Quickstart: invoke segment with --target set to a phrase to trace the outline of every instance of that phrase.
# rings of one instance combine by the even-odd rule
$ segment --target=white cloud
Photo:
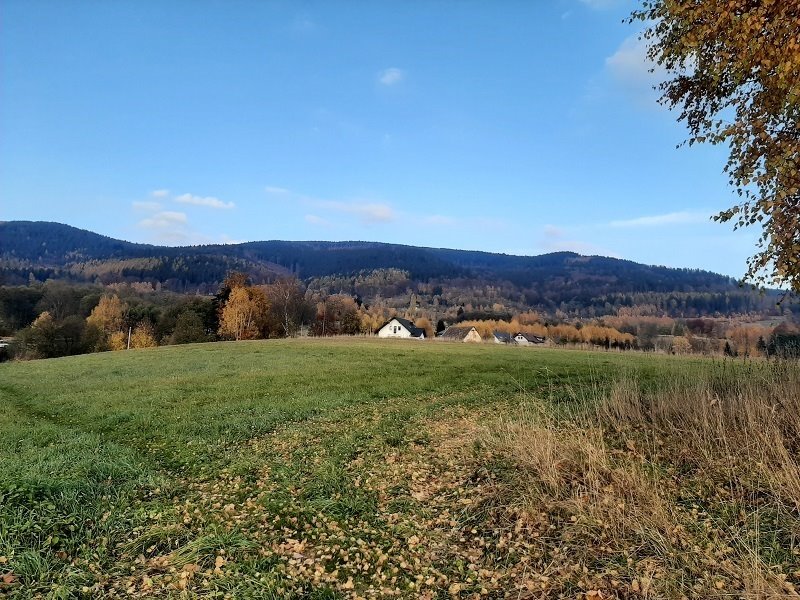
[[[169,190],[165,189],[158,189],[151,192],[151,196],[158,198],[164,198],[168,196],[169,194]]]
[[[179,203],[207,207],[217,209],[231,209],[235,207],[234,202],[224,202],[215,197],[200,197],[187,193],[175,198],[175,201]]]
[[[173,211],[160,211],[140,221],[139,226],[144,228],[153,229],[163,229],[184,225],[189,221],[185,213]]]
[[[658,101],[661,95],[657,85],[669,78],[665,69],[649,59],[647,55],[649,41],[640,38],[638,33],[626,38],[612,55],[608,56],[605,60],[605,72],[609,83],[626,94],[642,108],[653,109],[659,108]]]
[[[386,203],[364,202],[319,201],[315,201],[314,205],[320,208],[336,212],[357,215],[365,223],[385,223],[394,221],[397,217],[392,207]]]
[[[639,33],[626,38],[615,52],[605,60],[606,67],[615,79],[629,85],[639,85],[646,84],[651,87],[658,78],[657,74],[650,71],[659,67],[647,57],[648,42],[640,38]]]
[[[400,83],[404,80],[406,75],[404,71],[398,68],[392,67],[380,72],[378,76],[378,82],[385,86],[392,86]]]
[[[162,205],[158,202],[152,201],[132,201],[132,206],[135,210],[142,211],[146,211],[153,212],[158,211],[162,209]]]
[[[630,228],[642,227],[665,226],[683,224],[694,224],[708,222],[710,217],[707,213],[684,211],[652,216],[647,216],[630,219],[613,221],[608,224],[612,227]]]

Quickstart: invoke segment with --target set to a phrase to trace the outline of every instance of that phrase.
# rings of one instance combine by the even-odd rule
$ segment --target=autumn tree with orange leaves
[[[238,286],[232,288],[228,297],[221,311],[219,333],[221,337],[237,340],[256,339],[263,336],[263,332],[266,322],[268,307],[268,303],[263,290],[259,288]]]
[[[661,104],[680,111],[678,119],[686,123],[689,133],[688,143],[726,144],[730,150],[725,170],[742,202],[714,216],[715,221],[734,223],[734,228],[756,225],[762,228],[755,255],[749,259],[745,279],[759,285],[785,284],[796,293],[800,292],[800,0],[642,0],[641,8],[633,12],[630,20],[645,22],[643,37],[648,43],[648,57],[666,70],[670,78],[660,85]]]

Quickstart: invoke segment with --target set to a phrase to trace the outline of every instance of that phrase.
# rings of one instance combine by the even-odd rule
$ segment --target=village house
[[[451,326],[446,329],[439,338],[447,341],[470,342],[482,342],[482,339],[475,327],[467,327]]]
[[[424,329],[418,328],[409,320],[397,317],[393,317],[377,331],[378,337],[383,338],[423,339],[425,339],[425,333]]]
[[[494,331],[492,337],[493,341],[498,344],[513,344],[514,340],[512,335],[506,332],[498,331]]]
[[[526,333],[518,332],[513,337],[516,344],[523,346],[542,344],[545,342],[545,338],[540,336],[535,335]]]

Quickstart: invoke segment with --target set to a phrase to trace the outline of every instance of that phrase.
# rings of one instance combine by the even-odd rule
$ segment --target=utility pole
[[[126,349],[130,350],[131,338],[131,333],[132,327],[129,326],[128,336],[127,341],[127,347]]]

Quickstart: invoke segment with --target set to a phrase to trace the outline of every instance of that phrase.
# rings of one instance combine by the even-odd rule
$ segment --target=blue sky
[[[676,147],[687,135],[672,113],[658,106],[642,44],[636,40],[637,27],[623,22],[636,3],[624,0],[321,2],[6,0],[0,6],[0,219],[54,220],[127,240],[175,245],[272,239],[366,240],[526,254],[564,250],[621,257],[645,263],[708,269],[740,277],[758,233],[709,222],[709,216],[736,202],[723,173],[725,148]]]

